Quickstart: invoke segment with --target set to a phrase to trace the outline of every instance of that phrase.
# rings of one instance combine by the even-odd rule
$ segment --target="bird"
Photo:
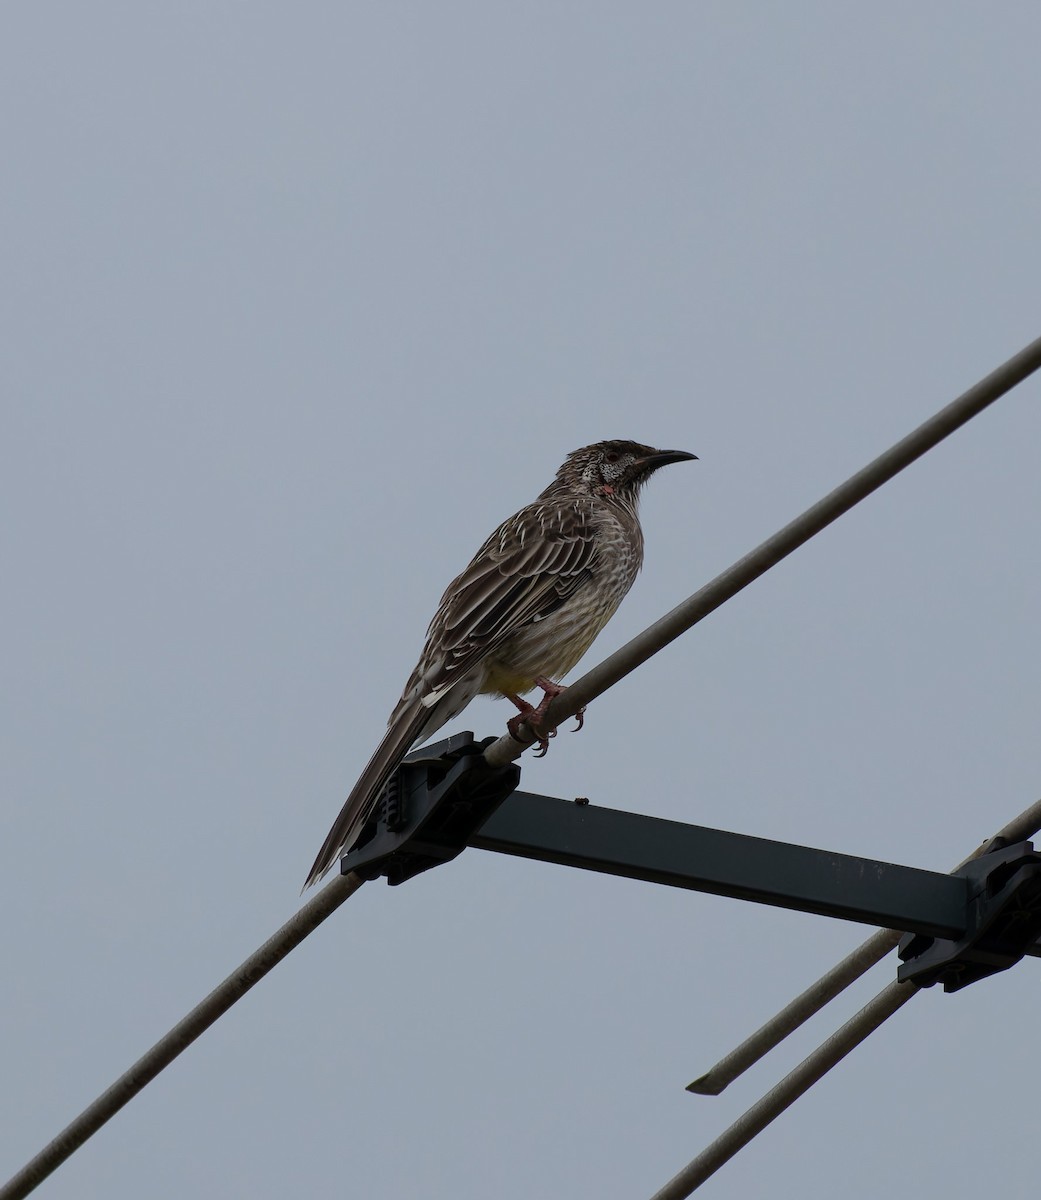
[[[541,727],[550,700],[564,690],[558,681],[577,664],[629,591],[642,565],[644,545],[638,514],[639,491],[653,473],[665,465],[698,458],[687,451],[661,450],[629,440],[607,440],[571,452],[539,497],[498,526],[446,590],[430,623],[420,658],[389,718],[386,733],[352,789],[314,861],[303,890],[318,882],[355,843],[392,775],[410,748],[426,739],[461,712],[479,693],[508,698],[519,711],[506,725],[514,737],[526,722],[538,736],[541,754],[556,731]],[[537,687],[545,693],[537,708],[521,698]]]

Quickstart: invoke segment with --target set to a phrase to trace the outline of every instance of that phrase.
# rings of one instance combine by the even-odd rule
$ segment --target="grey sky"
[[[495,525],[544,486],[567,451],[608,436],[692,449],[701,462],[660,473],[645,493],[646,571],[585,662],[592,665],[1041,331],[1038,11],[1035,5],[437,4],[104,3],[7,5],[0,20],[2,411],[3,712],[0,716],[0,950],[6,982],[0,1049],[0,1176],[15,1170],[296,908],[299,884],[410,670],[440,591]],[[719,1100],[689,1097],[682,1086],[865,936],[861,927],[472,852],[400,889],[369,885],[44,1186],[49,1198],[339,1194],[436,1199],[648,1196],[893,974],[889,962]],[[943,870],[1039,795],[1039,383],[1030,381],[591,707],[584,731],[524,765],[524,788]],[[1000,1175],[1010,1197],[1034,1185],[1036,964],[957,994],[923,994],[703,1189],[714,1198],[971,1194]],[[483,700],[451,727],[498,734],[510,712]]]

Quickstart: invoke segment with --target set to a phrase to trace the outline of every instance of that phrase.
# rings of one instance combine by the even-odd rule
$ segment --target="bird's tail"
[[[334,866],[340,856],[350,848],[368,817],[387,780],[410,748],[419,738],[431,715],[421,702],[415,700],[400,707],[393,715],[383,738],[355,785],[334,822],[315,860],[302,890],[314,885]]]

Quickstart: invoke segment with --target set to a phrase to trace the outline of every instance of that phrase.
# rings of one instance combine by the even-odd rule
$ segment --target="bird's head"
[[[635,499],[641,486],[659,468],[672,463],[697,459],[696,455],[685,451],[661,450],[628,440],[609,440],[584,447],[571,453],[557,472],[557,483],[570,487],[585,487],[595,495]]]

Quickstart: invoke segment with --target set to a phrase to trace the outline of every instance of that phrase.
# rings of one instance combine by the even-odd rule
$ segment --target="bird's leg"
[[[520,735],[520,729],[522,725],[527,724],[537,736],[539,748],[534,757],[543,757],[548,750],[549,738],[556,735],[555,729],[544,735],[539,727],[541,714],[538,709],[517,695],[504,693],[505,697],[519,709],[518,714],[507,721],[507,729],[511,736],[520,743],[524,741]]]
[[[539,747],[536,757],[543,757],[548,749],[549,740],[557,735],[556,728],[543,730],[542,725],[548,706],[554,698],[564,692],[566,688],[540,675],[534,682],[545,693],[537,708],[515,694],[504,694],[519,710],[518,715],[508,720],[507,727],[510,734],[518,741],[524,740],[520,737],[520,727],[525,724],[537,735]],[[575,713],[577,721],[576,731],[582,728],[584,721],[584,708]]]
[[[551,700],[566,691],[566,687],[555,683],[547,678],[540,676],[534,680],[536,685],[543,690],[545,694],[536,711],[539,716],[543,715]],[[582,707],[574,714],[577,724],[573,732],[577,732],[583,728],[586,708]],[[555,735],[555,731],[550,736]]]

